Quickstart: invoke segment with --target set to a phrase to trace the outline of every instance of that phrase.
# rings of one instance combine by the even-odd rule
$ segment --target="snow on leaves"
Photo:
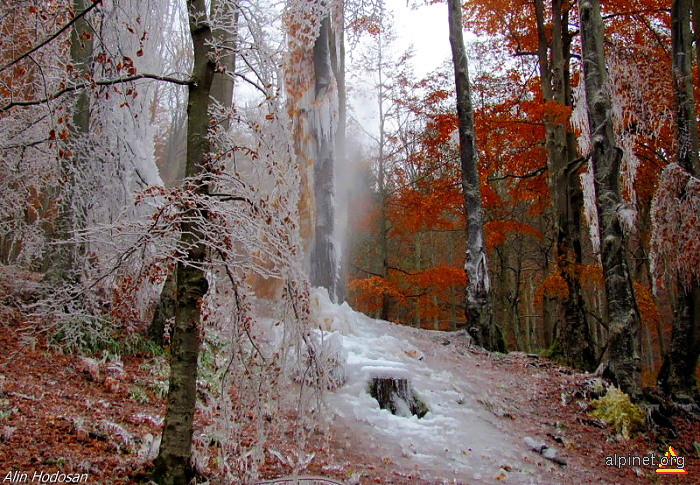
[[[671,284],[676,281],[687,287],[695,280],[700,279],[700,180],[692,175],[677,164],[673,163],[665,167],[660,177],[658,189],[652,203],[651,214],[655,230],[652,235],[651,242],[653,270],[660,282]]]

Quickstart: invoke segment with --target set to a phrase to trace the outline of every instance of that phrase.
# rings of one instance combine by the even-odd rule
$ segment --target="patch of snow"
[[[341,343],[347,357],[345,362],[346,384],[325,396],[331,412],[334,426],[343,428],[359,439],[362,450],[388,462],[418,470],[426,477],[477,483],[482,480],[489,482],[502,473],[504,464],[510,468],[509,483],[547,483],[552,481],[551,471],[536,467],[538,456],[496,416],[488,408],[490,383],[470,376],[469,367],[476,365],[475,358],[465,351],[462,359],[446,362],[440,354],[448,351],[435,337],[444,340],[444,332],[418,330],[372,319],[354,311],[345,303],[338,305],[332,303],[323,289],[314,289],[311,300],[312,319],[327,338],[330,333]],[[378,402],[367,392],[371,377],[407,377],[417,396],[429,407],[429,412],[421,419],[407,412],[408,417],[397,416],[380,407]],[[354,449],[357,443],[349,443]]]

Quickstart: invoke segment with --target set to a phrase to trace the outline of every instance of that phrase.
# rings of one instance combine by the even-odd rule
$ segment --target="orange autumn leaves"
[[[452,97],[452,93],[439,87],[428,91],[418,103],[410,107],[422,120],[422,129],[415,137],[420,141],[417,148],[404,158],[393,161],[387,178],[392,184],[386,198],[387,237],[390,242],[387,277],[379,275],[380,257],[372,239],[377,237],[381,199],[375,194],[365,208],[353,215],[353,233],[366,236],[363,247],[355,256],[355,265],[360,269],[350,280],[351,301],[360,310],[370,313],[379,313],[385,294],[391,301],[389,319],[399,322],[430,328],[451,329],[464,323],[463,303],[466,280],[464,269],[465,250],[465,217],[456,138],[457,116],[441,106]],[[493,109],[477,110],[477,123],[487,127],[497,123],[498,136],[520,141],[529,148],[523,149],[511,144],[511,150],[503,150],[503,141],[493,132],[483,137],[491,140],[485,146],[482,164],[482,197],[489,216],[485,227],[486,243],[489,251],[506,244],[510,237],[528,237],[541,242],[544,236],[536,227],[513,217],[513,207],[525,203],[532,203],[534,212],[539,214],[549,202],[546,175],[541,169],[545,162],[543,150],[534,143],[534,138],[544,130],[535,123],[522,123],[510,116],[510,120]],[[526,173],[538,170],[537,175],[520,178]],[[532,134],[532,124],[537,130]],[[492,121],[499,116],[504,119]]]

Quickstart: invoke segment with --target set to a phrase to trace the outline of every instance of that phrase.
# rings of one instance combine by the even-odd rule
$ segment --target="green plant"
[[[135,386],[131,388],[129,396],[131,400],[139,404],[146,404],[150,402],[150,399],[146,391],[147,390],[140,386]]]
[[[9,399],[0,399],[0,423],[2,423],[8,419],[16,412],[17,412],[17,408],[12,406]]]
[[[198,381],[203,385],[200,389],[214,396],[218,395],[221,378],[223,374],[223,369],[218,365],[216,356],[220,349],[219,344],[209,341],[205,341],[202,347],[199,358],[199,376]]]
[[[67,462],[66,458],[62,457],[57,457],[59,458],[50,458],[45,461],[46,466],[47,465],[56,465],[60,468],[64,467]]]
[[[591,415],[612,426],[616,429],[617,433],[628,439],[634,431],[642,427],[645,421],[645,413],[641,408],[631,402],[629,396],[618,389],[614,387],[610,387],[606,395],[592,402],[594,409],[591,413]]]
[[[140,334],[130,335],[124,338],[107,338],[103,346],[100,350],[109,350],[112,354],[127,355],[139,355],[153,357],[157,357],[164,354],[164,349],[153,340]]]
[[[145,386],[160,398],[165,398],[167,395],[169,387],[168,376],[169,378],[169,368],[167,360],[164,356],[156,356],[151,361],[141,364],[140,368],[151,378],[147,379],[143,379],[140,383]]]

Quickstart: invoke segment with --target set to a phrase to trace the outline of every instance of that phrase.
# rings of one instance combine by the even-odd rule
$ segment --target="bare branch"
[[[547,171],[547,167],[541,167],[533,171],[522,175],[512,174],[506,174],[502,176],[496,177],[489,177],[488,180],[490,182],[501,180],[510,179],[510,178],[517,179],[525,179],[534,177],[542,174]]]

